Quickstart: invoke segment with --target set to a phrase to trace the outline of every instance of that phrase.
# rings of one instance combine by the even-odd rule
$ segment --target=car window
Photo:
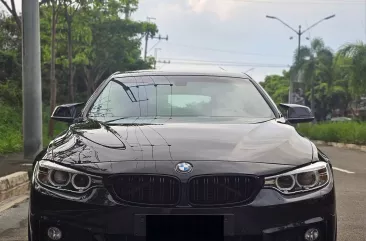
[[[191,105],[197,105],[201,103],[202,103],[206,104],[211,102],[211,98],[210,96],[200,95],[179,94],[173,95],[175,94],[173,94],[169,95],[168,96],[168,103],[173,106],[173,108],[177,107],[178,108],[186,108],[190,106]]]
[[[271,108],[253,84],[247,79],[223,77],[205,76],[144,76],[142,77],[136,77],[122,78],[110,81],[96,100],[88,114],[89,117],[102,121],[106,121],[111,118],[134,117],[169,116],[226,117],[261,118],[273,118],[274,114]]]

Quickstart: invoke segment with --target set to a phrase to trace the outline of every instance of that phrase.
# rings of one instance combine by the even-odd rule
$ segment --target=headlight
[[[271,188],[275,189],[284,194],[293,194],[303,192],[311,191],[322,187],[328,184],[331,178],[331,173],[329,165],[325,162],[316,162],[316,163],[282,174],[265,178],[264,188]]]
[[[92,188],[103,185],[102,178],[97,176],[87,174],[64,166],[48,161],[41,160],[37,165],[35,171],[35,177],[38,182],[42,185],[56,190],[60,190],[68,192],[81,193],[86,191]]]

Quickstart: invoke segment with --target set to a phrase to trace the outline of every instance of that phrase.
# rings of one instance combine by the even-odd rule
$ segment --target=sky
[[[153,17],[152,21],[156,23],[162,37],[168,36],[168,41],[152,39],[148,42],[148,55],[154,56],[156,47],[158,61],[170,61],[170,63],[157,63],[157,69],[167,70],[174,69],[194,69],[239,72],[246,72],[257,81],[263,81],[266,75],[273,74],[280,74],[292,64],[294,51],[297,47],[297,34],[277,20],[266,18],[266,15],[276,16],[296,30],[300,24],[303,30],[323,18],[335,14],[334,18],[324,21],[305,33],[301,39],[301,44],[309,46],[311,39],[317,37],[321,37],[327,46],[336,51],[344,44],[359,41],[366,41],[366,0],[140,0],[139,8],[131,17],[136,20],[144,21],[149,17]],[[21,0],[16,0],[19,10],[21,5]]]

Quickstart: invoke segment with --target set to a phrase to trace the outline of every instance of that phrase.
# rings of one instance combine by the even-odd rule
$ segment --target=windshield
[[[275,117],[270,107],[254,85],[247,79],[237,78],[206,76],[144,76],[140,77],[130,77],[111,80],[97,98],[89,112],[87,117],[101,121],[109,121],[120,118],[141,117],[226,117],[258,119],[270,119]]]

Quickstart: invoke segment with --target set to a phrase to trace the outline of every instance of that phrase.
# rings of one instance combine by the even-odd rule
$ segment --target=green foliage
[[[56,60],[57,98],[58,104],[67,102],[69,98],[69,59],[68,50],[72,49],[71,56],[74,88],[76,93],[75,101],[85,101],[91,93],[107,76],[117,71],[127,71],[152,68],[153,62],[150,58],[145,62],[141,57],[141,41],[147,32],[152,37],[159,31],[154,23],[133,21],[128,17],[138,8],[138,0],[100,0],[96,1],[82,0],[65,0],[51,1],[45,0],[40,8],[41,65],[42,71],[43,103],[48,107],[50,98],[51,33],[52,7],[55,3],[56,15]],[[0,13],[0,139],[0,153],[19,151],[22,149],[22,101],[21,78],[22,73],[21,66],[21,37],[19,29],[12,15]],[[44,108],[43,128],[44,134],[43,142],[47,144],[49,140],[46,134],[50,112],[49,108]],[[56,134],[66,127],[56,122]],[[71,44],[67,39],[71,35]]]
[[[366,88],[366,43],[358,42],[353,44],[347,44],[342,47],[339,52],[339,57],[345,58],[349,60],[344,66],[349,72],[349,78],[351,87],[354,95],[359,96],[365,94]]]
[[[22,131],[21,108],[13,108],[0,101],[0,134],[1,132],[0,139],[0,153],[6,153],[20,151],[22,148],[22,144],[21,129]]]
[[[325,45],[324,41],[320,38],[316,38],[311,41],[310,47],[302,46],[299,52],[296,50],[294,56],[294,65],[290,67],[290,72],[286,72],[282,75],[270,75],[266,77],[265,81],[261,84],[274,100],[276,103],[287,102],[287,95],[290,77],[288,73],[293,73],[295,78],[299,77],[303,82],[302,86],[305,96],[305,104],[310,107],[312,97],[311,93],[312,85],[314,86],[314,115],[318,121],[322,121],[326,119],[327,115],[336,109],[340,111],[341,115],[353,112],[351,107],[356,103],[360,103],[360,97],[366,96],[366,46],[363,42],[358,42],[354,44],[348,44],[341,47],[339,51],[335,53]]]
[[[99,0],[95,1],[85,0],[44,0],[40,8],[41,52],[43,103],[48,107],[50,98],[51,27],[52,11],[52,3],[56,3],[57,14],[56,37],[56,58],[57,100],[59,104],[67,102],[70,98],[69,92],[72,80],[76,95],[74,101],[85,101],[103,80],[112,73],[151,68],[155,62],[154,58],[148,56],[146,61],[141,58],[141,44],[146,34],[153,36],[159,32],[155,23],[134,21],[128,17],[138,8],[138,0]],[[323,120],[328,113],[335,109],[339,109],[344,112],[350,108],[351,103],[366,95],[366,44],[361,42],[343,45],[339,51],[334,52],[328,48],[322,39],[316,37],[311,43],[310,47],[301,47],[300,52],[295,51],[294,58],[294,64],[289,71],[284,71],[282,75],[270,75],[266,77],[264,82],[260,83],[277,104],[287,102],[290,78],[301,70],[305,85],[304,89],[306,105],[310,105],[311,97],[311,84],[314,83],[314,91],[315,115],[318,120]],[[0,153],[22,150],[22,124],[21,56],[21,37],[18,25],[11,15],[0,13],[0,149]],[[363,125],[355,123],[325,124],[311,126],[299,125],[301,130],[312,136],[321,135],[328,139],[347,138],[340,135],[347,136],[348,140],[361,141],[364,136]],[[44,130],[46,133],[49,113],[49,108],[44,108]],[[59,128],[55,133],[66,127],[57,123],[55,128]],[[345,129],[354,127],[360,134]],[[337,132],[332,132],[337,129],[336,125],[343,125]],[[44,144],[49,142],[45,134]]]
[[[0,83],[4,82],[10,79],[15,82],[17,82],[17,85],[20,86],[21,80],[21,44],[20,39],[16,23],[13,20],[13,18],[7,16],[0,12]]]
[[[0,82],[0,103],[4,103],[3,104],[7,103],[9,105],[13,105],[17,107],[20,107],[22,104],[22,93],[18,86],[16,82],[12,81],[7,81],[1,84]]]
[[[366,144],[366,122],[358,122],[352,121],[348,122],[325,122],[313,125],[314,124],[300,124],[297,128],[298,132],[312,140],[319,140],[329,142],[338,142],[343,143],[358,144],[362,145]]]
[[[0,100],[0,134],[0,154],[2,154],[22,151],[23,147],[22,126],[22,109],[18,106],[14,106],[7,104]],[[47,146],[50,141],[50,138],[48,138],[47,132],[49,116],[49,109],[44,107],[43,122],[43,143],[45,147]],[[55,134],[59,133],[67,128],[66,124],[60,123],[55,124]]]
[[[272,98],[276,104],[287,102],[288,98],[289,86],[289,82],[290,80],[288,72],[284,71],[282,76],[280,75],[272,75],[266,76],[265,81],[260,83],[262,86]]]
[[[21,151],[23,147],[22,144],[23,140],[22,133],[22,93],[18,86],[16,82],[12,81],[8,81],[0,85],[0,150],[0,154],[15,152]],[[49,117],[49,108],[45,107],[44,109],[43,122],[43,141],[45,146],[49,143],[50,139],[47,136],[47,129]],[[66,128],[66,125],[61,123],[57,123],[55,128],[57,134]]]

